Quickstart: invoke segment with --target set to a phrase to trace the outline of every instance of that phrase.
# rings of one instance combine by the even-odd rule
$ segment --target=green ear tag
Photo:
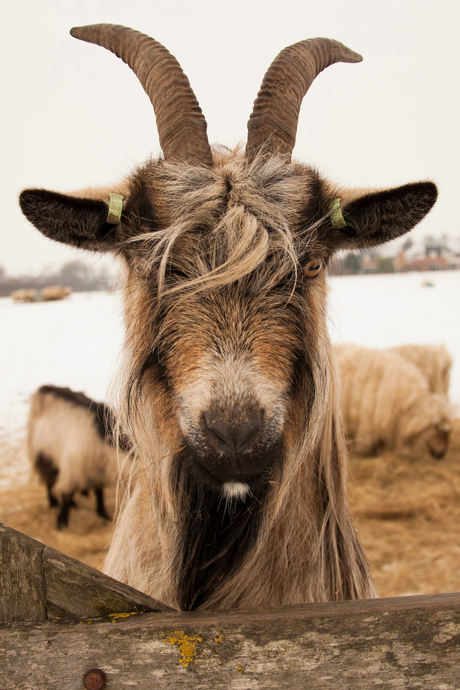
[[[109,209],[107,218],[106,222],[112,224],[118,224],[121,220],[123,196],[119,194],[111,193],[109,195]]]
[[[347,226],[347,224],[344,219],[342,212],[341,205],[341,198],[335,198],[328,207],[331,213],[330,218],[331,222],[334,227],[343,228]]]

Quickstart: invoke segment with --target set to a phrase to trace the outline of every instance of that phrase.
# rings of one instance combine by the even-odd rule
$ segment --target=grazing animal
[[[326,326],[326,269],[334,252],[376,246],[408,231],[426,215],[437,199],[436,185],[426,181],[378,191],[349,190],[332,184],[311,167],[291,161],[301,101],[318,73],[335,62],[359,62],[361,57],[334,39],[307,39],[283,50],[267,71],[250,117],[246,150],[211,149],[206,134],[206,123],[193,91],[177,60],[158,42],[132,29],[107,24],[72,29],[73,36],[113,51],[133,69],[153,104],[164,159],[149,160],[116,186],[64,194],[38,189],[25,190],[20,197],[21,208],[29,220],[49,238],[88,250],[114,252],[125,262],[125,362],[121,379],[121,423],[134,448],[137,481],[122,509],[105,567],[107,573],[179,609],[280,605],[374,596],[375,589],[349,513],[346,489],[347,454],[341,422],[334,360]]]
[[[390,348],[386,351],[398,354],[406,360],[417,366],[427,379],[430,391],[448,397],[448,393],[450,380],[450,372],[452,365],[452,358],[444,345],[437,346],[433,345],[415,345],[409,344]]]
[[[19,289],[12,292],[10,296],[14,301],[23,302],[33,302],[38,301],[39,297],[39,291],[35,289]]]
[[[110,519],[104,505],[103,489],[115,481],[126,457],[127,448],[121,449],[114,442],[115,421],[112,412],[105,404],[93,401],[82,393],[66,388],[47,385],[39,388],[32,397],[28,426],[28,450],[30,462],[47,489],[50,506],[59,506],[56,525],[58,529],[68,526],[69,509],[75,504],[73,499],[76,492],[87,493],[94,489],[97,502],[97,514],[106,519]]]
[[[41,292],[42,294],[42,299],[45,301],[53,301],[62,300],[70,296],[72,292],[72,288],[66,286],[62,286],[59,285],[55,286],[51,286],[43,288]]]
[[[450,410],[445,396],[431,393],[427,379],[417,367],[395,352],[370,349],[350,344],[337,346],[338,359],[342,389],[342,409],[347,436],[356,455],[373,456],[388,450],[413,458],[428,456],[439,459],[444,456],[448,446],[451,429]]]

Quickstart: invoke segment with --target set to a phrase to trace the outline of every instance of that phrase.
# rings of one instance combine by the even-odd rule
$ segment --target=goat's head
[[[115,252],[124,258],[127,269],[126,314],[130,371],[127,383],[128,398],[142,397],[142,405],[131,405],[131,413],[138,416],[134,445],[148,447],[149,429],[155,426],[201,482],[213,489],[223,489],[228,497],[241,497],[279,471],[286,445],[295,444],[317,409],[325,409],[323,392],[327,384],[327,331],[325,323],[325,271],[332,255],[339,250],[372,247],[405,234],[425,216],[436,200],[436,186],[428,181],[380,191],[354,191],[333,186],[310,167],[291,162],[301,101],[315,78],[326,67],[337,62],[359,62],[361,57],[338,42],[327,39],[306,40],[284,49],[268,69],[249,121],[246,152],[211,151],[206,134],[206,124],[193,91],[175,58],[158,42],[130,29],[109,24],[72,29],[74,37],[101,45],[123,59],[136,73],[154,108],[164,160],[148,162],[112,189],[86,190],[68,196],[44,190],[25,190],[19,200],[26,217],[50,239],[91,250]]]

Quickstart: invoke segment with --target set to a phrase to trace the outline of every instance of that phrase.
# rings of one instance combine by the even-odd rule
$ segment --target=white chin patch
[[[243,498],[249,491],[249,487],[246,483],[234,482],[227,482],[222,485],[222,490],[227,499]]]

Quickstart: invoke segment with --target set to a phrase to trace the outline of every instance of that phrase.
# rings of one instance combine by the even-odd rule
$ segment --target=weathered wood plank
[[[2,687],[6,690],[45,688],[53,689],[81,690],[83,674],[91,667],[102,668],[109,677],[109,687],[115,690],[126,688],[241,690],[263,689],[358,690],[371,687],[434,690],[458,690],[460,655],[460,594],[353,602],[346,602],[246,611],[237,610],[188,613],[141,614],[112,621],[15,623],[0,631],[0,649],[4,653]]]
[[[48,619],[63,618],[95,618],[115,613],[148,612],[171,611],[171,608],[132,588],[111,578],[88,566],[47,546],[43,553],[43,564],[45,576],[47,615]]]
[[[134,589],[109,577],[90,567],[0,523],[0,623],[7,623],[12,621],[53,619],[57,617],[68,619],[101,617],[116,613],[171,611],[169,607]]]
[[[37,620],[46,618],[46,596],[42,558],[44,545],[0,523],[0,624],[17,620]]]

